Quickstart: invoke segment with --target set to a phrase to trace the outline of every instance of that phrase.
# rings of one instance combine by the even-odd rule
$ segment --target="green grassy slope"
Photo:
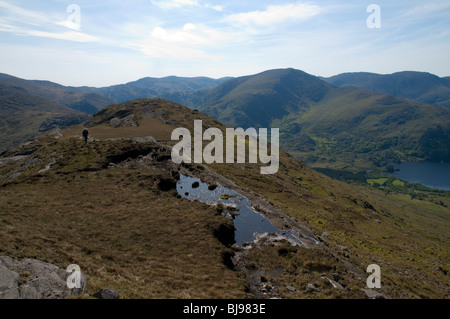
[[[297,118],[285,119],[279,122],[282,128],[291,126],[296,123],[302,128],[300,135],[306,135],[314,141],[314,152],[304,152],[302,141],[297,139],[297,134],[284,134],[287,149],[292,150],[295,155],[297,151],[307,156],[312,154],[325,158],[329,161],[337,161],[344,165],[350,165],[356,161],[367,162],[362,168],[367,168],[373,165],[377,166],[390,161],[426,158],[431,157],[434,151],[420,141],[428,130],[441,126],[446,130],[450,129],[450,113],[447,108],[430,105],[426,105],[390,96],[385,96],[360,89],[348,87],[333,91],[306,113]],[[439,160],[448,160],[448,154],[443,154]]]
[[[99,94],[91,93],[77,92],[68,88],[53,82],[45,81],[26,80],[4,74],[0,79],[0,84],[23,89],[28,93],[32,95],[37,96],[52,102],[58,104],[80,111],[84,113],[92,114],[113,102],[109,99]]]
[[[406,71],[383,75],[377,74],[360,72],[352,73],[345,73],[327,78],[322,78],[327,82],[339,87],[346,86],[354,86],[364,88],[383,94],[392,95],[425,103],[433,104],[450,107],[450,86],[446,78],[441,78],[430,73]]]
[[[243,126],[268,127],[273,120],[294,113],[300,112],[309,107],[311,103],[319,101],[332,87],[319,79],[304,72],[292,69],[280,69],[263,72],[259,74],[230,80],[223,84],[209,90],[195,92],[192,106],[207,113],[231,126]]]
[[[445,107],[415,102],[354,87],[335,88],[316,77],[294,69],[269,70],[256,75],[237,78],[211,89],[195,92],[193,100],[187,101],[188,105],[199,109],[230,126],[255,127],[279,127],[283,137],[282,142],[285,149],[304,161],[311,163],[321,160],[325,163],[340,167],[352,165],[356,162],[359,169],[371,167],[389,160],[431,158],[439,160],[450,160],[450,154],[432,154],[431,139],[421,139],[428,129],[435,130],[440,126],[446,132],[450,130],[450,110]]]
[[[39,134],[57,126],[62,127],[80,123],[84,121],[89,117],[86,114],[76,111],[64,106],[58,105],[42,98],[30,94],[24,89],[8,86],[0,85],[0,153],[27,140]]]

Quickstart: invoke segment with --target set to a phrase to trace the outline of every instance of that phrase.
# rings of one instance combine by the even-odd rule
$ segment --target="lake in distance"
[[[419,183],[428,187],[445,190],[450,190],[450,163],[426,162],[402,162],[401,164],[391,163],[387,164],[392,166],[400,170],[390,174],[406,181],[413,183]]]

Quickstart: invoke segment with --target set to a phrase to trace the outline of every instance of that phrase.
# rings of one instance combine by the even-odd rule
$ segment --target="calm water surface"
[[[399,171],[395,171],[392,175],[409,182],[418,183],[422,184],[428,187],[446,190],[450,190],[450,163],[417,162],[402,162],[401,164],[389,163],[389,165],[393,165],[395,168],[399,168]]]
[[[272,233],[278,234],[292,243],[303,247],[304,245],[295,232],[282,230],[279,229],[260,213],[251,208],[251,204],[247,198],[234,191],[220,185],[213,190],[209,190],[207,184],[196,178],[180,175],[180,180],[177,184],[177,191],[181,196],[190,200],[197,200],[212,205],[219,203],[237,208],[237,216],[233,218],[235,229],[235,240],[237,245],[241,246],[245,243],[254,241],[257,234]],[[199,183],[197,187],[191,187],[195,182]]]

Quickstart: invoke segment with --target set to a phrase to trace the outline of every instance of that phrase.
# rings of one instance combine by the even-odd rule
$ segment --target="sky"
[[[50,80],[64,85],[100,87],[129,82],[145,77],[183,76],[187,77],[204,76],[215,78],[249,75],[276,68],[295,68],[317,76],[330,76],[346,72],[371,72],[385,74],[408,70],[428,72],[441,76],[450,76],[450,0],[402,0],[390,1],[372,0],[278,1],[156,0],[89,0],[0,0],[0,72],[27,79]]]

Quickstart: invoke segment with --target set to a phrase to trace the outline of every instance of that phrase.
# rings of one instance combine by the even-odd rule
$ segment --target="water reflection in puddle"
[[[236,208],[236,213],[233,219],[235,228],[235,240],[237,245],[241,246],[245,243],[255,241],[259,235],[266,233],[275,233],[281,238],[286,239],[295,245],[305,246],[294,231],[284,231],[277,228],[265,217],[261,214],[251,209],[251,204],[247,198],[232,190],[220,185],[213,189],[209,188],[207,184],[196,178],[180,175],[180,180],[177,184],[177,191],[182,197],[191,200],[196,200],[207,204],[214,205],[221,203],[225,206],[230,206]]]

